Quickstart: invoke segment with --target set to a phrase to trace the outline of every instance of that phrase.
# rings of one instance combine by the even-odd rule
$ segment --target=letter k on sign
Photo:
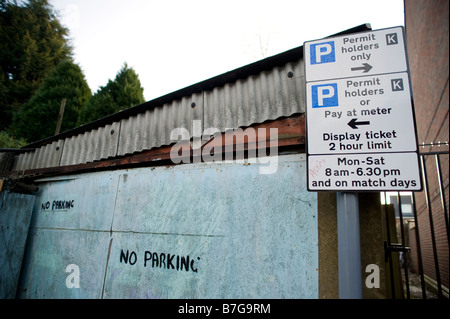
[[[391,82],[391,87],[393,92],[398,91],[403,91],[404,89],[403,79],[399,78],[401,79],[392,79]]]
[[[397,33],[389,33],[391,34],[386,34],[386,44],[389,45],[393,45],[398,44],[398,38]]]

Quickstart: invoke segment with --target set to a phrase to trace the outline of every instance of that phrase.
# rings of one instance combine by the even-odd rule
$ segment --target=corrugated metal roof
[[[200,120],[202,133],[204,128],[213,127],[217,128],[223,132],[228,128],[243,127],[273,119],[298,113],[305,113],[305,107],[303,61],[299,60],[247,78],[238,80],[233,83],[228,83],[221,87],[184,97],[110,124],[75,135],[38,147],[34,152],[30,152],[20,155],[16,169],[20,170],[79,164],[100,160],[119,155],[125,155],[171,144],[170,135],[173,129],[181,127],[185,128],[193,135],[193,120]]]
[[[214,127],[223,132],[228,128],[244,127],[249,125],[305,112],[305,84],[303,60],[303,46],[296,48],[237,69],[128,109],[35,143],[25,146],[36,150],[20,154],[13,170],[20,170],[80,164],[133,153],[171,144],[170,135],[173,129],[183,127],[193,134],[193,120],[201,120],[201,133],[205,128]],[[370,25],[362,25],[340,33],[349,33],[370,30]]]
[[[145,112],[120,120],[121,128],[118,149],[118,155],[122,155],[129,154],[162,146],[171,144],[170,135],[172,129],[182,127],[191,132],[193,120],[201,120],[204,112],[203,103],[203,93],[196,93],[171,102],[145,111]]]
[[[245,127],[255,123],[261,123],[267,120],[273,120],[283,116],[289,116],[296,113],[305,113],[305,80],[304,75],[303,60],[301,59],[295,62],[290,62],[280,67],[276,67],[269,71],[264,71],[256,76],[253,76],[217,87],[209,91],[204,92],[204,126],[217,128],[223,132],[227,128]]]
[[[88,131],[78,135],[67,138],[65,140],[60,164],[61,166],[78,164],[91,162],[117,156],[117,148],[120,131],[120,122],[116,122],[109,125]]]
[[[216,87],[211,90],[195,93],[143,111],[139,113],[103,126],[45,144],[36,148],[34,152],[28,152],[20,155],[15,170],[31,169],[80,164],[133,153],[171,144],[170,136],[173,129],[182,127],[187,129],[193,135],[193,120],[200,120],[202,133],[205,128],[214,127],[223,132],[228,128],[246,127],[252,124],[305,112],[305,104],[303,60],[298,60],[263,72]]]
[[[65,141],[61,139],[47,144],[35,149],[35,150],[20,154],[19,158],[15,165],[14,164],[13,170],[19,170],[39,168],[45,168],[50,167],[59,166],[60,161],[63,147]]]

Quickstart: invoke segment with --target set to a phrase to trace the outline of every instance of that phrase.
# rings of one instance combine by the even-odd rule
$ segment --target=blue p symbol
[[[324,42],[316,44],[311,44],[310,49],[310,54],[311,64],[317,64],[335,62],[335,50],[334,41],[330,41],[328,42]]]
[[[331,84],[312,85],[311,90],[312,88],[312,108],[329,107],[334,107],[339,105],[338,98],[337,83],[329,83]]]

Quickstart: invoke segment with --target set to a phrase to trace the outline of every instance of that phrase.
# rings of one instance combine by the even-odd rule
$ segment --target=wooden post
[[[60,110],[58,115],[56,128],[54,136],[60,133],[60,130],[63,117],[66,102],[66,98],[63,98],[61,102]]]

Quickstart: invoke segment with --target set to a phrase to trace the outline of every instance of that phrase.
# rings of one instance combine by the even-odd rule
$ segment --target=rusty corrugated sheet
[[[212,127],[217,128],[223,132],[227,128],[234,128],[248,126],[255,123],[261,123],[267,120],[273,120],[283,116],[289,116],[295,113],[305,113],[304,99],[305,95],[304,89],[305,87],[305,79],[303,73],[303,59],[295,63],[288,63],[281,67],[276,67],[269,71],[262,72],[256,76],[249,76],[248,78],[216,88],[210,91],[205,92],[204,121],[204,127]]]
[[[22,170],[32,168],[31,162],[35,153],[35,151],[30,151],[32,152],[28,152],[20,154],[17,162],[16,165],[13,166],[13,170]]]
[[[63,147],[64,143],[64,140],[57,140],[50,143],[37,148],[33,151],[27,152],[20,155],[18,160],[13,170],[20,170],[52,167],[59,166]]]
[[[123,155],[150,149],[171,144],[170,137],[172,129],[182,127],[190,131],[192,126],[193,120],[201,120],[204,112],[203,103],[203,93],[183,97],[183,98],[146,111],[135,116],[130,117],[121,121],[121,129],[118,150],[118,155]]]
[[[120,122],[115,123],[74,136],[65,139],[64,149],[62,154],[60,166],[79,164],[91,162],[116,156],[120,130]]]
[[[155,148],[173,143],[170,138],[173,129],[182,127],[188,130],[190,136],[200,133],[206,128],[214,127],[223,132],[228,128],[244,127],[249,125],[305,112],[305,84],[303,64],[302,58],[236,79],[220,86],[210,87],[205,87],[204,91],[193,93],[156,106],[145,109],[134,115],[119,119],[110,124],[101,127],[97,127],[38,147],[35,151],[21,154],[14,169],[21,170],[80,164],[96,161],[117,156],[121,156]],[[196,119],[196,133],[192,125]]]
[[[304,102],[304,89],[303,62],[299,61],[295,63],[288,63],[282,67],[278,67],[244,79],[219,87],[172,102],[121,121],[121,130],[118,155],[123,155],[171,144],[170,134],[173,129],[181,127],[186,128],[192,137],[194,135],[193,120],[200,120],[199,125],[200,133],[206,128],[213,127],[223,131],[228,128],[242,127],[298,113],[303,113],[305,109]]]

